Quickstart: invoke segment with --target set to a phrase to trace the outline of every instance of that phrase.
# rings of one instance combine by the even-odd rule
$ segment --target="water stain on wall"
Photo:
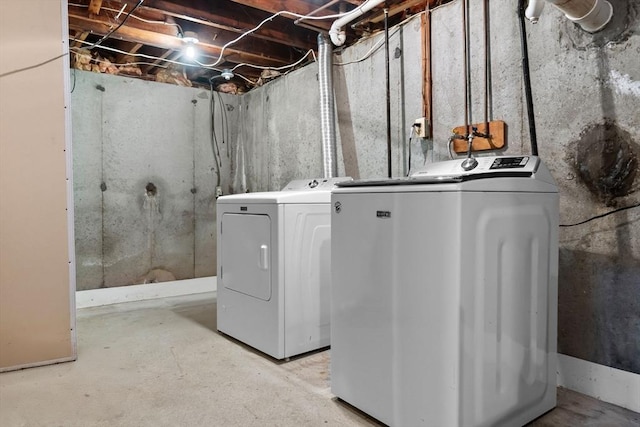
[[[582,131],[578,140],[571,143],[569,153],[574,153],[569,163],[572,164],[581,180],[592,194],[609,206],[617,206],[616,199],[637,191],[638,161],[640,146],[634,141],[629,133],[610,119],[603,122],[589,125]]]

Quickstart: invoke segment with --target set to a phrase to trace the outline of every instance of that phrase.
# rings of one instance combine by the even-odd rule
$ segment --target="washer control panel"
[[[526,157],[500,157],[495,159],[491,165],[489,169],[496,169],[517,168],[524,168],[528,161],[530,157]]]
[[[415,178],[433,177],[467,176],[485,174],[493,176],[503,174],[524,173],[528,173],[532,174],[536,172],[540,160],[534,156],[479,156],[474,158],[477,160],[477,166],[471,169],[464,169],[463,166],[465,159],[458,159],[428,164],[422,169],[410,175]]]

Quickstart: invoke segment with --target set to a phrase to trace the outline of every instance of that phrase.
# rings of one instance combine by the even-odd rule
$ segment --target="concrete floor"
[[[237,342],[215,332],[215,294],[209,293],[83,309],[78,311],[78,361],[74,362],[0,374],[0,426],[261,426],[379,426],[377,422],[333,397],[329,385],[329,350],[319,351],[284,363],[275,361]],[[558,389],[558,408],[535,421],[529,426],[640,426],[640,415],[565,389]]]

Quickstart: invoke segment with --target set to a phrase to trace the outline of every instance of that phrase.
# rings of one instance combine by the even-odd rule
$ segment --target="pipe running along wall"
[[[332,47],[326,36],[321,33],[317,36],[318,44],[318,74],[320,97],[320,113],[324,178],[331,178],[338,176],[337,165],[336,135],[335,120],[334,101],[332,77]]]
[[[611,19],[613,14],[613,6],[606,0],[529,0],[525,15],[532,23],[537,23],[542,12],[545,2],[549,2],[564,13],[568,19],[580,25],[586,32],[596,32],[604,28]]]
[[[349,13],[334,21],[329,31],[329,35],[334,45],[341,46],[346,42],[346,34],[343,27],[385,1],[386,0],[369,0],[364,3]]]

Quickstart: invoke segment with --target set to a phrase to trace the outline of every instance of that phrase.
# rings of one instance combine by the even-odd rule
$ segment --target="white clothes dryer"
[[[558,191],[550,172],[536,156],[478,158],[478,166],[466,172],[460,160],[435,163],[408,178],[339,183],[332,195],[331,390],[335,395],[390,426],[521,426],[556,406],[557,277],[558,273]]]
[[[277,359],[281,359],[328,346],[330,342],[330,204],[331,190],[336,183],[350,177],[291,181],[282,191],[240,194],[220,197],[217,202],[217,329],[226,334]]]

